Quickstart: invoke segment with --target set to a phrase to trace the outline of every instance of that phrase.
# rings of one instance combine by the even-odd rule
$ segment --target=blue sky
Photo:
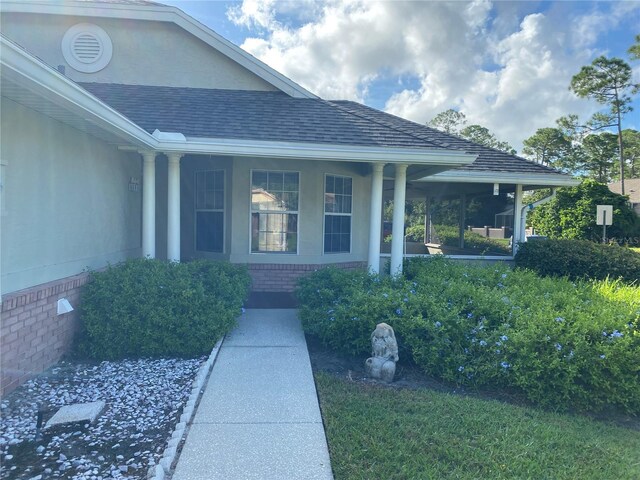
[[[572,75],[599,55],[618,56],[628,61],[627,50],[640,30],[640,2],[491,2],[487,0],[459,2],[333,0],[245,0],[241,2],[193,0],[159,0],[180,9],[311,91],[327,99],[352,99],[421,123],[450,107],[464,112],[469,122],[482,124],[519,149],[523,140],[540,128],[554,125],[555,118],[573,112],[585,119],[600,108],[597,104],[576,97],[567,89]],[[640,101],[635,100],[635,112],[627,116],[625,126],[640,129]],[[640,62],[633,62],[635,81],[640,83]]]

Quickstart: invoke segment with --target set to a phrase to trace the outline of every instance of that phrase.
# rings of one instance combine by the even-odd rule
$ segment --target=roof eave
[[[416,180],[422,182],[440,182],[463,183],[503,183],[538,186],[545,187],[567,187],[579,185],[579,180],[569,175],[558,173],[501,172],[497,171],[485,172],[457,172],[447,171]]]
[[[29,90],[38,96],[61,107],[74,114],[115,135],[123,141],[141,148],[153,148],[157,142],[155,138],[140,127],[107,105],[66,77],[0,34],[0,47],[2,51],[0,58],[0,71],[3,77]]]
[[[246,157],[292,158],[301,159],[338,161],[371,162],[392,164],[397,163],[404,163],[412,165],[448,165],[452,168],[471,164],[478,157],[462,152],[411,148],[399,148],[295,142],[261,141],[257,140],[186,137],[186,141],[159,141],[157,149],[167,152],[173,151],[187,153],[228,155]]]

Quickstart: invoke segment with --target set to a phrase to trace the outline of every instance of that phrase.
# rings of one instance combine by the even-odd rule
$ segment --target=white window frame
[[[323,230],[322,237],[323,241],[322,252],[323,255],[330,255],[351,254],[353,249],[352,247],[353,241],[353,200],[354,182],[353,177],[346,175],[342,175],[329,173],[325,173],[324,175],[322,195],[323,209],[323,219],[322,226]],[[349,243],[349,251],[333,252],[325,252],[325,237],[326,217],[327,215],[338,216],[347,216],[351,218],[351,225]],[[327,183],[327,176],[346,178],[351,180],[352,189],[351,198],[351,212],[347,214],[348,213],[327,212],[325,199]]]
[[[255,169],[250,169],[249,182],[249,219],[248,223],[249,231],[249,254],[254,255],[291,255],[299,256],[300,234],[300,224],[302,196],[301,193],[302,176],[300,171],[290,170],[257,168]],[[274,211],[266,210],[254,211],[252,205],[252,198],[253,176],[254,172],[291,173],[298,173],[298,209],[295,211],[291,210],[283,211]],[[296,252],[260,251],[252,251],[252,221],[253,213],[290,214],[296,214],[297,218],[296,227],[297,225],[296,236]]]
[[[194,251],[196,252],[208,254],[224,254],[226,251],[226,221],[227,199],[227,177],[225,169],[205,169],[203,170],[198,170],[194,172],[194,212],[193,231],[194,235],[193,239],[194,247]],[[222,227],[223,225],[223,231],[222,235],[223,239],[223,244],[221,252],[215,252],[207,250],[198,250],[197,241],[197,212],[222,212],[223,216]],[[223,176],[223,209],[204,209],[198,208],[198,200],[197,177],[199,173],[206,173],[208,172],[222,172]]]

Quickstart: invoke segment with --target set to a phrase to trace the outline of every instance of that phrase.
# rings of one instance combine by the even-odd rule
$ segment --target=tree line
[[[624,179],[640,177],[640,131],[624,127],[624,119],[632,110],[631,102],[640,89],[640,84],[633,84],[631,67],[624,59],[599,56],[590,65],[584,66],[571,80],[569,89],[581,98],[593,99],[604,107],[587,119],[580,119],[578,115],[570,114],[557,119],[554,126],[541,127],[531,136],[523,141],[522,155],[534,161],[574,175],[591,178],[603,183],[615,180],[621,181],[622,194],[625,194]],[[464,112],[449,109],[436,115],[427,125],[450,134],[454,134],[483,145],[513,154],[518,153],[511,145],[499,139],[485,127],[477,124],[468,125]],[[630,61],[640,60],[640,35],[636,35],[634,44],[628,50]]]

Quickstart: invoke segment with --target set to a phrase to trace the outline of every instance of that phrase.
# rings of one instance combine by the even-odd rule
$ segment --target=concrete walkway
[[[295,310],[248,309],[239,320],[239,326],[224,340],[188,434],[173,476],[173,480],[293,479],[297,480],[332,479],[331,466],[305,339]]]

